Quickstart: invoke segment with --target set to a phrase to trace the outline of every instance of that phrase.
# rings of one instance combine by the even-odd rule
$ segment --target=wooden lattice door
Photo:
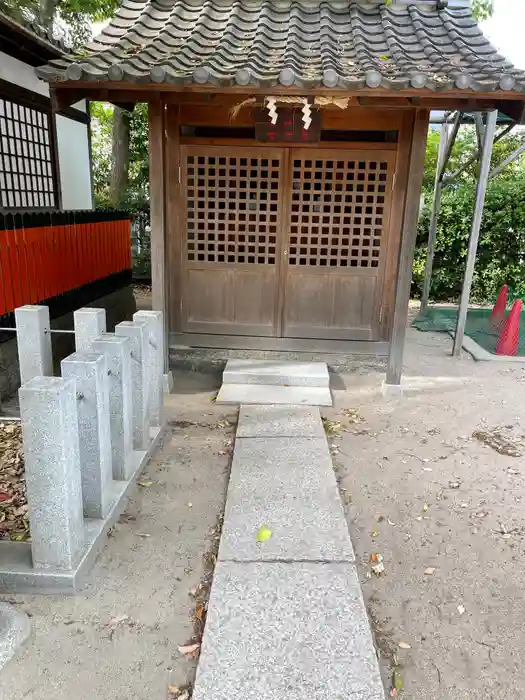
[[[274,148],[250,148],[218,146],[183,146],[182,151],[183,181],[186,185],[186,219],[183,264],[182,322],[184,332],[271,336],[277,334],[279,309],[278,304],[279,270],[282,258],[282,178],[283,150]]]
[[[286,258],[283,295],[283,336],[300,337],[363,340],[377,340],[379,335],[381,294],[389,221],[395,153],[382,151],[316,151],[301,149],[290,154],[291,186],[289,213],[284,254]]]

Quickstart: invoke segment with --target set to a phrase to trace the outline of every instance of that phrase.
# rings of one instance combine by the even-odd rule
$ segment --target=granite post
[[[92,352],[102,354],[106,357],[107,365],[107,375],[109,387],[109,401],[112,467],[113,479],[118,480],[128,480],[131,475],[130,457],[133,448],[132,443],[132,418],[131,345],[129,339],[105,333],[92,342]]]
[[[91,352],[91,346],[94,339],[106,332],[106,310],[101,308],[82,308],[74,312],[75,350]]]
[[[148,323],[144,321],[125,321],[116,325],[115,330],[116,336],[128,338],[131,344],[131,376],[132,398],[133,434],[133,450],[147,450],[150,443],[148,405],[148,391],[149,379],[147,375],[148,351]]]
[[[55,377],[36,377],[21,387],[19,391],[21,417],[24,440],[25,472],[31,534],[31,546],[34,568],[54,568],[64,570],[71,570],[80,560],[84,543],[84,533],[76,388],[74,380]]]
[[[48,376],[53,376],[53,367],[49,310],[47,306],[26,305],[15,309],[15,315],[21,385],[25,384],[35,377]]]
[[[148,325],[149,359],[149,365],[147,370],[150,382],[149,386],[150,412],[151,425],[157,427],[161,426],[163,398],[164,348],[163,334],[164,336],[163,319],[163,313],[159,311],[140,310],[133,315],[133,321],[147,321]]]
[[[61,364],[63,378],[75,379],[78,403],[79,442],[82,485],[83,511],[85,517],[103,519],[108,513],[110,505],[110,494],[109,489],[112,479],[112,465],[109,396],[109,385],[107,369],[107,360],[105,355],[86,352],[76,352],[63,360]]]

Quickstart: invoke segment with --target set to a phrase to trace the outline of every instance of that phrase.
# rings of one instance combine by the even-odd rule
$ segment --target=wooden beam
[[[159,101],[149,103],[148,115],[149,129],[149,167],[150,201],[151,251],[152,301],[152,309],[162,311],[164,315],[166,346],[168,337],[166,293],[165,254],[165,169],[164,146],[164,118],[165,106]],[[165,361],[168,362],[168,353],[165,351]],[[164,372],[167,373],[170,369],[165,367]]]
[[[342,97],[348,96],[357,97],[366,96],[376,98],[390,97],[394,99],[409,97],[429,98],[439,100],[470,100],[475,103],[485,99],[498,101],[507,100],[525,102],[525,96],[521,93],[514,91],[501,91],[477,92],[470,89],[460,89],[456,88],[437,93],[429,88],[421,89],[410,88],[397,90],[391,90],[384,88],[365,88],[358,90],[349,90],[329,88],[321,88],[307,89],[293,86],[289,87],[280,85],[263,87],[249,86],[231,86],[217,87],[211,84],[202,85],[194,83],[187,84],[181,83],[136,83],[120,81],[79,81],[67,80],[62,82],[53,84],[57,90],[79,89],[85,93],[89,89],[104,91],[122,90],[138,93],[149,94],[151,99],[152,94],[167,93],[246,95],[326,95]],[[145,99],[135,101],[149,101]]]
[[[392,330],[386,376],[386,385],[400,386],[401,380],[404,348],[412,274],[413,257],[416,239],[421,189],[423,181],[426,146],[429,118],[430,114],[428,110],[419,109],[415,110],[408,171],[407,195],[405,200],[401,244],[399,248],[395,303]]]

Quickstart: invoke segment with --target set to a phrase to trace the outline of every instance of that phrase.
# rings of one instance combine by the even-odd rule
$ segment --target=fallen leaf
[[[168,691],[173,694],[177,694],[179,693],[181,689],[179,686],[170,684],[169,686],[168,684]]]
[[[425,502],[423,506],[423,512],[427,512],[429,509],[429,507],[428,503]]]
[[[198,606],[195,612],[195,615],[197,619],[202,620],[204,616],[205,612],[205,609],[203,605],[199,605],[201,606]]]
[[[428,568],[424,570],[424,575],[433,575],[436,569],[434,568],[436,567],[428,567]]]
[[[401,642],[398,643],[399,648],[406,650],[411,649],[411,645],[406,642],[401,641]]]
[[[143,488],[147,488],[151,486],[152,486],[153,482],[151,481],[140,481],[136,483]]]
[[[259,528],[259,529],[256,536],[256,541],[261,543],[264,542],[268,541],[272,535],[272,531],[264,525]]]
[[[403,680],[400,673],[396,668],[393,672],[392,681],[392,683],[393,689],[397,691],[397,693],[401,692],[403,690],[404,686]]]
[[[372,532],[371,536],[374,537],[374,538],[379,536],[380,534],[380,532],[376,530]]]
[[[458,605],[457,608],[458,612],[460,616],[464,614],[466,610],[464,606],[462,605]]]
[[[200,648],[200,643],[194,643],[194,644],[179,646],[178,649],[179,652],[184,655],[190,655],[196,653]]]

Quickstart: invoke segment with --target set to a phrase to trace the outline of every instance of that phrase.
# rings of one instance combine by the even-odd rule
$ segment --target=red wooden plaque
[[[260,109],[255,112],[255,131],[257,140],[265,142],[288,142],[301,143],[316,142],[320,141],[321,121],[319,110],[311,109],[311,123],[308,129],[305,130],[301,108],[295,109],[285,108],[278,106],[277,111],[278,116],[276,125],[272,123],[267,109]]]

